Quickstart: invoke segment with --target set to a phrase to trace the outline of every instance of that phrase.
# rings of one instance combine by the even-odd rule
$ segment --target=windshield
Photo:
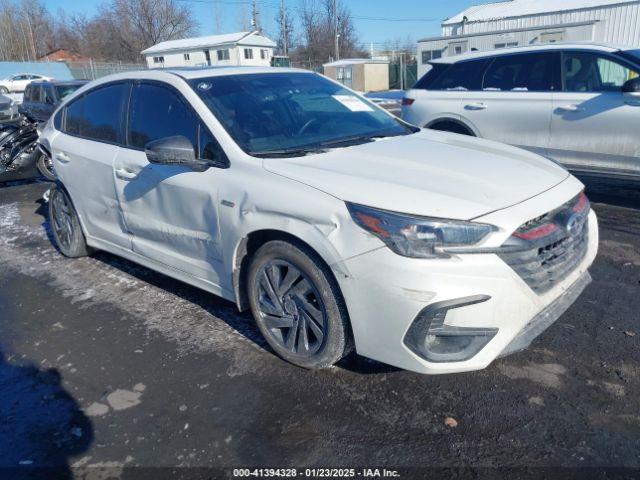
[[[284,154],[303,155],[309,151],[349,144],[362,143],[378,137],[412,134],[412,130],[367,101],[361,99],[348,90],[316,74],[310,73],[267,73],[263,74],[243,74],[196,79],[190,82],[192,87],[203,100],[238,144],[247,152],[256,156],[266,156],[270,154]]]
[[[56,85],[55,88],[57,93],[60,100],[64,100],[65,98],[73,93],[81,87],[82,85],[77,84],[73,84],[71,85]]]

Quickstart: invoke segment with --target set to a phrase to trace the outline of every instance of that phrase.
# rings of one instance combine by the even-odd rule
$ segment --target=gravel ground
[[[176,477],[172,467],[404,467],[403,477],[426,478],[414,467],[582,467],[581,478],[603,467],[640,468],[640,192],[638,187],[589,182],[589,192],[601,222],[601,251],[592,271],[594,282],[574,306],[525,352],[499,360],[482,372],[434,377],[422,376],[353,356],[334,368],[319,372],[304,371],[281,361],[266,347],[249,315],[239,314],[230,303],[103,252],[86,259],[66,260],[51,246],[41,194],[48,188],[45,183],[12,183],[0,188],[0,478],[19,478],[35,467],[57,467],[42,478],[140,478],[148,470],[132,467],[161,467],[147,478]]]

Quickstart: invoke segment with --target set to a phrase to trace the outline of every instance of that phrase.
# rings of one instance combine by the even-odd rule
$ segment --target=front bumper
[[[495,254],[463,254],[451,259],[420,260],[401,257],[384,247],[344,262],[351,276],[338,278],[347,303],[358,354],[405,369],[425,374],[445,374],[483,369],[498,357],[526,347],[558,318],[577,298],[589,281],[588,269],[596,258],[598,242],[598,228],[596,214],[590,211],[588,219],[588,244],[586,254],[580,263],[550,290],[536,293],[517,273]],[[416,318],[429,306],[441,302],[451,302],[479,296],[490,297],[487,300],[447,311],[444,324],[452,329],[474,329],[495,332],[485,345],[470,358],[459,361],[429,361],[406,344],[405,339]]]

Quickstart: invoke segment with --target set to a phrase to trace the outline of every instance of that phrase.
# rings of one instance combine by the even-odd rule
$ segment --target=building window
[[[352,67],[337,67],[337,81],[350,88],[352,87]]]
[[[429,51],[422,51],[421,56],[422,54],[422,64],[427,64],[429,61],[441,58],[442,56],[442,50],[433,50]]]
[[[162,56],[154,56],[153,59],[153,63],[155,64],[159,64],[164,63],[164,57]]]
[[[268,55],[269,51],[266,49],[261,49],[261,59],[266,60],[264,59],[268,59]]]
[[[494,45],[495,49],[500,49],[507,48],[516,47],[518,46],[518,42],[508,42],[506,43],[498,43]]]
[[[217,50],[217,55],[218,61],[229,60],[230,58],[229,49],[220,49],[222,50]]]
[[[187,53],[183,54],[183,56],[185,61],[189,61],[190,59],[190,54],[188,53]]]
[[[244,51],[244,58],[247,59],[253,59],[253,49],[249,48],[245,48]]]

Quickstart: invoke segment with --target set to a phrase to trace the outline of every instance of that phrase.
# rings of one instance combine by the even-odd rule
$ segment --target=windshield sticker
[[[202,91],[207,91],[211,89],[212,88],[212,84],[207,82],[203,82],[199,84],[197,88]]]
[[[358,98],[354,96],[348,95],[333,95],[333,98],[339,102],[351,111],[354,112],[368,112],[375,111],[370,106]]]

